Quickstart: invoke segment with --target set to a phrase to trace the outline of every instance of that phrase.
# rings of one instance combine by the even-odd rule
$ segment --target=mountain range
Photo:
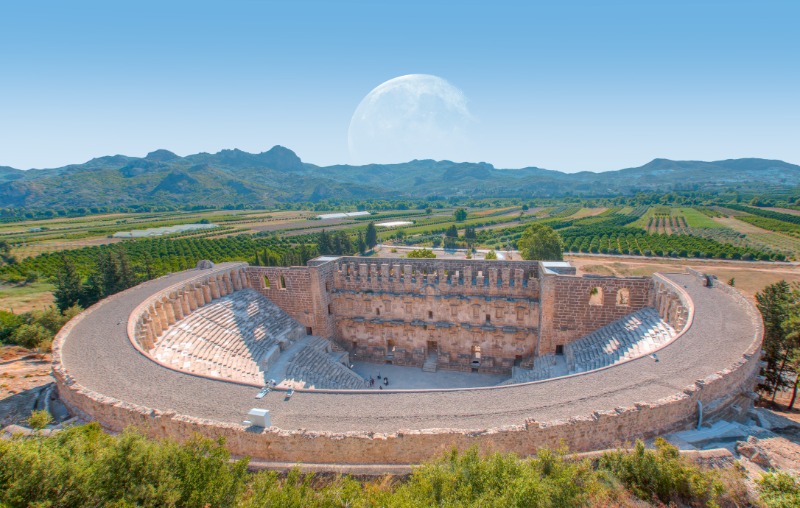
[[[596,197],[633,194],[639,192],[663,192],[692,190],[705,192],[737,190],[747,193],[800,186],[800,166],[777,160],[750,158],[708,162],[656,159],[642,166],[598,173],[590,172],[566,173],[534,167],[501,170],[488,163],[460,163],[448,161],[418,160],[397,164],[387,164],[318,166],[304,162],[289,148],[276,146],[265,152],[254,154],[235,149],[181,156],[161,148],[140,158],[121,155],[99,157],[84,163],[49,169],[22,170],[0,166],[0,207],[52,208],[107,207],[153,204],[214,206],[243,204],[264,205],[287,202],[374,198],[389,199],[462,196],[469,197],[546,197],[575,196]]]

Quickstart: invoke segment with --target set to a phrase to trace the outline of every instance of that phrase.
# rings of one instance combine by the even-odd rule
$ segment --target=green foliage
[[[682,504],[694,500],[700,504],[710,505],[723,495],[724,486],[717,475],[707,471],[703,471],[696,465],[680,457],[678,449],[658,437],[655,450],[647,450],[642,441],[637,441],[634,450],[630,453],[617,451],[604,454],[600,460],[599,467],[609,471],[636,496],[645,501]]]
[[[52,415],[46,410],[33,410],[30,416],[27,420],[27,424],[34,430],[41,430],[47,427],[53,420]]]
[[[358,253],[363,254],[366,252],[367,248],[366,242],[363,233],[359,230],[357,237],[356,244],[356,248],[358,252]]]
[[[41,348],[46,349],[49,345],[53,338],[53,334],[40,324],[36,323],[28,324],[27,323],[20,326],[15,332],[12,339],[13,342],[25,348],[32,349]]]
[[[456,225],[452,225],[447,228],[447,229],[445,233],[445,236],[449,238],[458,238],[458,231]]]
[[[758,216],[784,222],[797,225],[800,225],[800,216],[768,210],[747,206],[735,204],[726,204],[725,207],[731,209],[748,213],[752,215]]]
[[[0,336],[1,342],[17,344],[25,348],[47,350],[56,334],[63,325],[83,309],[76,305],[61,313],[56,307],[52,306],[42,310],[38,310],[18,315],[13,314],[0,310]]]
[[[67,429],[51,437],[19,438],[0,442],[0,505],[12,507],[43,506],[103,506],[202,507],[206,506],[223,507],[235,506],[244,489],[247,478],[247,459],[231,463],[229,454],[219,443],[197,437],[182,445],[169,441],[152,441],[129,429],[116,438],[105,434],[96,423]]]
[[[52,436],[0,440],[0,506],[110,506],[292,508],[388,506],[402,508],[437,506],[468,507],[530,507],[615,506],[629,497],[623,485],[644,500],[694,506],[725,502],[719,472],[703,470],[679,457],[676,449],[659,440],[655,452],[638,443],[634,452],[608,452],[594,464],[565,457],[565,451],[539,450],[533,458],[521,459],[511,454],[480,455],[476,448],[460,453],[454,450],[439,459],[417,467],[407,479],[392,482],[385,479],[361,482],[347,476],[322,480],[294,469],[284,478],[274,471],[247,474],[247,459],[232,462],[221,442],[195,437],[184,444],[146,439],[131,428],[116,436],[106,435],[96,423],[67,429]],[[762,495],[766,502],[797,491],[793,480],[775,476],[762,479]],[[792,506],[788,504],[771,504],[767,506]]]
[[[736,219],[767,230],[794,235],[800,234],[800,227],[799,225],[771,218],[745,215],[737,215]]]
[[[6,343],[10,341],[16,330],[25,322],[22,316],[4,310],[0,310],[0,343]]]
[[[760,500],[764,503],[767,508],[795,508],[800,506],[800,481],[799,481],[787,473],[780,472],[776,473],[765,473],[757,482],[760,488]]]
[[[378,241],[378,237],[376,228],[374,222],[370,222],[367,227],[365,234],[365,243],[369,249],[373,249],[377,245]]]
[[[462,208],[458,208],[454,213],[454,218],[456,222],[462,222],[466,220],[467,216],[467,211]]]
[[[487,252],[484,259],[489,260],[498,260],[496,252],[493,250],[491,250]]]
[[[784,375],[788,361],[797,348],[795,341],[790,340],[787,325],[790,321],[792,314],[797,312],[796,296],[789,285],[784,279],[765,287],[762,291],[756,294],[756,302],[764,323],[764,335],[762,347],[767,366],[763,371],[766,381],[758,387],[763,391],[769,393],[774,397],[776,392],[781,389],[790,386]]]
[[[435,254],[431,249],[419,249],[413,250],[407,253],[406,258],[436,258]]]
[[[563,243],[559,234],[550,227],[539,223],[533,223],[524,231],[520,239],[517,243],[518,248],[523,258],[530,260],[541,260],[550,261],[563,259]]]
[[[352,240],[346,232],[342,230],[332,233],[322,230],[317,236],[317,246],[320,255],[351,255],[355,253],[358,246],[353,244]]]

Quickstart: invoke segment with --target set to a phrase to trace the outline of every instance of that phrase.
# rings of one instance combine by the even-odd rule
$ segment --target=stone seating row
[[[305,348],[296,353],[295,357],[290,361],[286,373],[286,381],[290,386],[305,388],[328,389],[362,389],[367,387],[367,382],[347,366],[337,360],[341,356],[340,352],[333,351],[332,344],[329,340],[321,337],[314,337]]]
[[[664,321],[654,308],[644,308],[597,330],[572,343],[566,345],[564,351],[567,368],[569,373],[585,372],[649,354],[672,339],[677,333],[674,328]]]
[[[244,382],[264,383],[264,373],[277,358],[286,344],[305,334],[306,329],[273,303],[252,289],[244,289],[215,300],[194,312],[168,329],[149,353],[159,361],[185,371]]]

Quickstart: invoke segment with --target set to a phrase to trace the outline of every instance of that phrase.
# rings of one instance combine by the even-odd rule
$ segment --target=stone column
[[[176,322],[173,306],[167,297],[166,297],[161,300],[161,307],[165,316],[168,326],[174,325]]]
[[[188,294],[184,290],[180,292],[179,296],[183,312],[184,317],[188,316],[191,312]]]
[[[194,283],[194,291],[198,309],[202,307],[207,303],[206,301],[204,292],[200,283]]]
[[[464,268],[464,285],[467,286],[471,286],[473,285],[472,276],[472,266],[468,266]]]
[[[184,317],[182,301],[179,297],[175,297],[172,301],[173,311],[176,321],[181,321]]]
[[[204,300],[204,305],[207,304],[211,303],[213,301],[213,297],[209,283],[207,281],[201,285],[201,290],[203,294]]]
[[[488,275],[490,288],[490,292],[497,292],[497,286],[498,272],[497,268],[488,268]]]
[[[154,306],[154,317],[156,321],[157,327],[159,331],[159,337],[168,327],[168,321],[164,310],[161,302],[156,302]]]

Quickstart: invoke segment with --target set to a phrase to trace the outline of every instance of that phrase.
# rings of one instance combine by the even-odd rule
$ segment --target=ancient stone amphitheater
[[[699,418],[729,417],[748,410],[759,365],[762,325],[754,306],[733,289],[696,272],[625,278],[578,276],[568,263],[320,257],[303,267],[250,267],[243,263],[201,264],[198,268],[152,280],[100,302],[69,322],[54,341],[54,370],[60,397],[72,412],[116,432],[132,424],[154,437],[222,436],[233,453],[267,461],[315,464],[414,464],[456,447],[530,454],[540,447],[566,445],[576,452],[604,448],[697,425]],[[371,362],[428,372],[459,371],[465,376],[499,375],[503,381],[488,386],[454,389],[376,389],[350,367],[353,362]],[[271,426],[264,428],[241,423],[253,407],[269,410]],[[270,379],[278,386],[261,399],[255,396]]]

